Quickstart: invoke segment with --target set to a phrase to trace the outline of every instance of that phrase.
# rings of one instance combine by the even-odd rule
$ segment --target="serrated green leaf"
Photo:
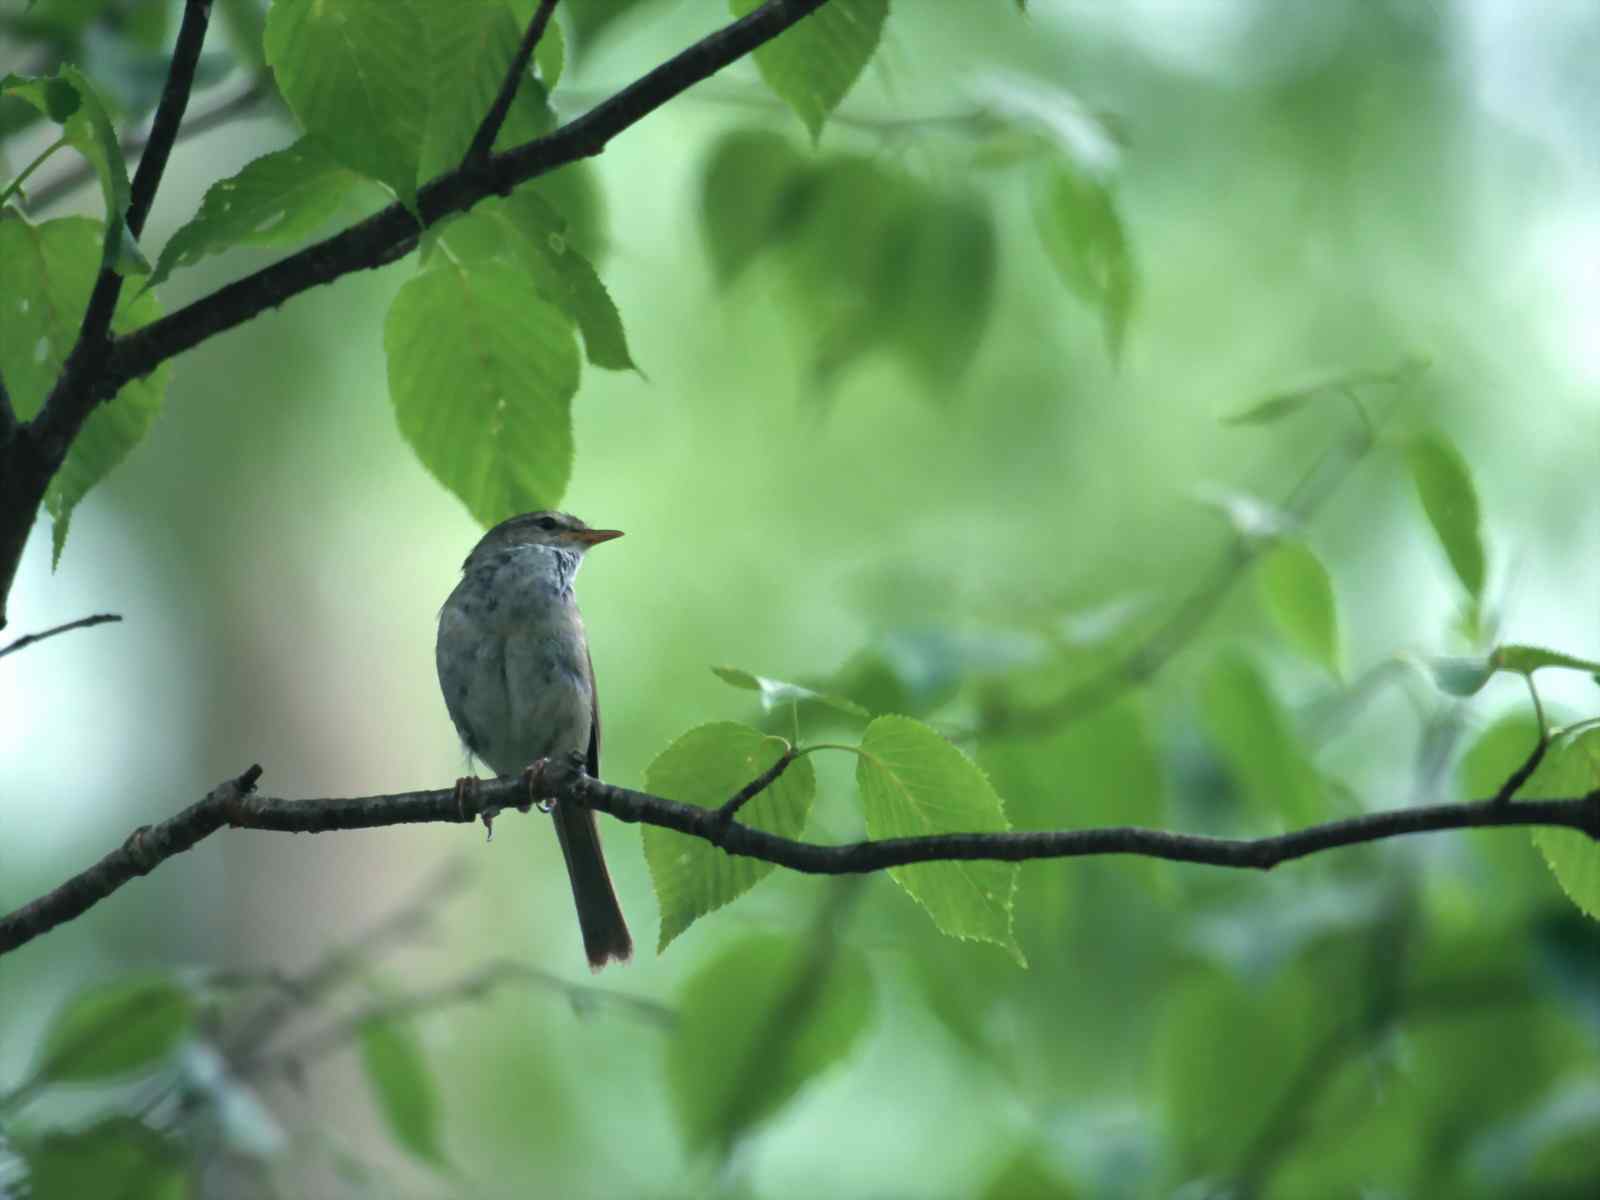
[[[1600,921],[1600,844],[1578,830],[1542,828],[1532,831],[1532,839],[1570,900],[1588,916]],[[1529,798],[1568,798],[1587,795],[1600,787],[1600,729],[1590,729],[1573,737],[1561,739],[1552,745],[1541,765],[1519,794]]]
[[[1486,657],[1434,657],[1424,661],[1434,683],[1442,691],[1453,696],[1464,697],[1476,694],[1494,674],[1496,669],[1492,660]]]
[[[1058,157],[1043,169],[1033,205],[1034,223],[1048,259],[1067,288],[1099,313],[1106,343],[1114,361],[1120,358],[1137,293],[1137,277],[1126,232],[1109,182]]]
[[[834,0],[755,50],[753,56],[764,81],[803,121],[814,139],[819,139],[823,124],[857,80],[877,48],[888,11],[888,0]],[[730,0],[730,12],[736,17],[744,17],[759,7],[762,0]]]
[[[1342,671],[1337,605],[1331,579],[1321,561],[1309,547],[1297,540],[1284,540],[1263,559],[1258,577],[1267,608],[1286,636],[1296,647],[1338,677]]]
[[[52,1131],[36,1137],[24,1133],[10,1142],[26,1167],[26,1194],[36,1200],[74,1200],[81,1197],[114,1197],[118,1200],[185,1200],[189,1195],[190,1160],[183,1147],[131,1117],[118,1115],[73,1132]]]
[[[1272,825],[1306,825],[1326,817],[1323,784],[1281,706],[1258,667],[1246,655],[1230,652],[1218,656],[1204,681],[1202,707],[1205,726],[1256,815]]]
[[[617,370],[635,369],[619,313],[590,262],[575,248],[567,222],[544,198],[530,191],[520,190],[509,196],[490,198],[444,228],[439,238],[459,260],[471,263],[500,259],[517,262],[531,277],[535,287],[575,322],[582,335],[589,360],[596,366]]]
[[[173,234],[161,253],[146,288],[158,286],[176,270],[235,246],[280,244],[305,238],[335,214],[362,177],[334,162],[324,151],[305,138],[290,147],[255,159],[236,174],[209,187],[195,216]]]
[[[520,512],[556,507],[570,477],[573,449],[570,406],[579,378],[578,350],[568,317],[542,297],[523,269],[504,262],[455,263],[440,255],[438,264],[409,281],[396,296],[384,328],[390,390],[401,432],[425,466],[487,526]]]
[[[1497,647],[1490,657],[1490,661],[1498,669],[1524,675],[1531,675],[1534,671],[1545,668],[1560,668],[1580,670],[1590,673],[1600,672],[1600,662],[1581,658],[1545,648],[1520,644],[1508,644]]]
[[[848,1054],[868,1024],[873,1004],[871,981],[864,960],[853,950],[841,946],[819,964],[804,943],[771,935],[748,938],[726,949],[688,978],[681,992],[680,1021],[667,1045],[666,1078],[687,1139],[692,1146],[727,1149],[741,1134],[769,1118],[823,1072]]]
[[[774,864],[727,854],[703,840],[649,825],[642,832],[644,851],[661,915],[658,953],[696,920],[740,897],[773,871]],[[653,794],[706,808],[717,808],[774,764],[788,746],[784,741],[744,725],[726,722],[703,725],[679,737],[650,764],[645,775],[645,789]],[[808,757],[793,761],[779,778],[740,810],[739,821],[780,836],[798,839],[804,828],[815,795],[815,775]]]
[[[864,719],[872,715],[864,707],[844,697],[816,691],[803,686],[758,675],[734,667],[713,667],[712,672],[733,687],[760,693],[763,710],[769,711],[783,704],[796,703],[818,703],[849,715]]]
[[[163,976],[144,975],[84,989],[69,1000],[47,1026],[31,1078],[37,1084],[74,1083],[105,1080],[154,1068],[166,1060],[193,1031],[197,1011],[190,991]]]
[[[409,207],[415,204],[420,151],[429,116],[427,14],[432,0],[344,0],[332,5],[319,0],[274,0],[266,22],[265,50],[282,95],[306,131],[342,165],[387,184]]]
[[[398,1144],[421,1160],[435,1166],[447,1165],[441,1142],[439,1109],[436,1089],[414,1029],[402,1021],[370,1021],[361,1027],[358,1043],[364,1071],[378,1107]]]
[[[767,131],[737,130],[722,137],[712,149],[701,177],[699,212],[701,237],[718,283],[727,287],[758,254],[770,249],[805,218],[807,185],[813,174],[787,138]]]
[[[1478,498],[1468,466],[1454,445],[1439,432],[1419,434],[1407,443],[1406,458],[1426,514],[1458,578],[1474,601],[1481,601],[1486,571]]]
[[[856,772],[869,835],[876,839],[970,832],[1002,832],[1011,829],[1000,801],[983,772],[955,746],[928,726],[903,716],[880,716],[867,727],[861,743]],[[1008,950],[1020,966],[1027,963],[1013,933],[1012,908],[1017,876],[1016,864],[986,861],[919,864],[891,869],[890,876],[927,911],[940,931],[955,937],[990,941]]]
[[[102,260],[104,241],[101,223],[83,218],[62,218],[34,226],[9,210],[0,214],[0,370],[20,419],[29,420],[37,414],[61,370],[75,340]],[[145,436],[160,408],[171,366],[165,364],[149,376],[125,385],[113,400],[97,404],[46,491],[45,504],[53,519],[53,561],[59,561],[73,510],[82,499]],[[113,333],[124,333],[157,319],[161,310],[154,297],[123,289],[111,326]]]

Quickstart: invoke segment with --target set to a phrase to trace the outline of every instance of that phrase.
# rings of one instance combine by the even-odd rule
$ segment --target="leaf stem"
[[[56,152],[68,144],[67,139],[63,136],[45,148],[10,182],[0,194],[0,209],[14,196],[21,192],[22,186],[33,172],[52,156]]]

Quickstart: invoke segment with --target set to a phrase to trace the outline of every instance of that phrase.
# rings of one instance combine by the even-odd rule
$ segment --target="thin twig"
[[[787,747],[782,755],[765,771],[743,787],[716,811],[717,820],[725,824],[733,820],[745,804],[763,791],[780,777],[798,755],[793,745]]]
[[[476,166],[486,162],[503,125],[537,46],[546,30],[558,0],[542,0],[531,19],[494,101],[476,131],[463,160],[463,165]]]
[[[101,613],[69,622],[32,634],[22,636],[0,649],[0,659],[40,641],[71,631],[107,623],[121,622],[123,619],[119,614]]]
[[[945,834],[826,845],[785,838],[738,822],[721,822],[717,811],[604,783],[563,761],[551,760],[542,776],[549,799],[606,812],[623,821],[646,823],[700,838],[732,855],[755,858],[809,874],[859,874],[924,862],[985,860],[1011,862],[1108,855],[1128,855],[1236,869],[1267,870],[1285,862],[1336,849],[1409,835],[1470,828],[1549,826],[1578,830],[1600,843],[1600,789],[1578,797],[1530,800],[1510,806],[1487,800],[1370,812],[1263,838],[1228,838],[1131,827],[1104,827],[1073,830]],[[224,827],[304,833],[424,823],[472,824],[486,811],[512,809],[525,801],[527,784],[521,775],[486,782],[465,796],[454,788],[357,798],[285,800],[250,795],[261,769],[253,768],[165,822],[136,830],[124,845],[57,888],[0,919],[0,955],[81,914],[130,881]]]

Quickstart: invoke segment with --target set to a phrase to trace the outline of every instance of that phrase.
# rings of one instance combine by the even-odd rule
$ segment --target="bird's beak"
[[[591,530],[576,531],[574,536],[588,547],[623,536],[623,531],[607,529],[589,529]]]

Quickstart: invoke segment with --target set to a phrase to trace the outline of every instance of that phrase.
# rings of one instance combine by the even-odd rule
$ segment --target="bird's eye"
[[[557,527],[557,523],[553,518],[547,517],[542,517],[536,523],[539,528],[545,531],[554,531]]]

